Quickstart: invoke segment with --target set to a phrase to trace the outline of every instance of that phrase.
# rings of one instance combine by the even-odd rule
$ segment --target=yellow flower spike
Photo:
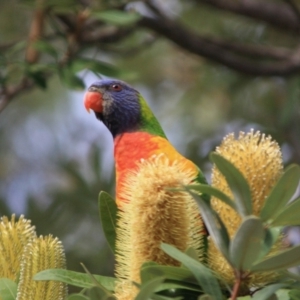
[[[0,222],[0,278],[4,277],[16,281],[20,271],[20,267],[22,255],[24,249],[28,242],[35,238],[36,238],[35,227],[31,225],[31,221],[26,219],[21,215],[18,221],[13,214],[10,221],[6,216],[1,217]]]
[[[169,188],[177,188],[191,183],[196,175],[187,169],[184,163],[176,162],[171,164],[166,156],[161,155],[153,157],[149,160],[141,162],[137,171],[128,176],[125,184],[126,190],[125,198],[130,200],[124,204],[119,214],[117,229],[116,252],[116,275],[120,280],[116,290],[116,295],[119,300],[133,299],[137,289],[130,283],[131,281],[140,282],[140,268],[143,263],[147,261],[154,261],[160,264],[177,266],[180,264],[162,251],[160,247],[161,242],[171,244],[183,251],[190,247],[196,248],[200,259],[201,255],[201,247],[203,247],[203,225],[197,205],[193,199],[188,193],[181,191],[173,191]]]
[[[50,235],[45,237],[41,236],[35,239],[30,243],[26,247],[23,254],[17,296],[16,300],[63,300],[67,295],[67,286],[63,283],[55,281],[35,281],[32,279],[35,274],[43,270],[58,268],[66,268],[65,256],[62,244],[58,239]]]
[[[215,151],[235,165],[244,176],[249,185],[251,193],[253,210],[253,215],[258,215],[261,210],[265,200],[283,172],[283,167],[282,156],[279,145],[268,136],[252,130],[248,133],[240,132],[238,139],[235,138],[233,133],[226,136],[221,144]],[[241,223],[241,219],[237,213],[223,202],[213,197],[211,201],[212,208],[218,213],[225,225],[231,238],[234,234]],[[209,263],[211,268],[218,273],[225,282],[232,284],[234,280],[234,275],[232,269],[217,249],[211,240],[209,242]],[[233,197],[225,179],[214,165],[212,172],[212,186],[220,190],[229,196]],[[276,278],[276,273],[267,272],[269,273],[258,273],[249,277],[249,285],[259,285],[266,282],[270,282]],[[273,253],[283,245],[280,240],[273,248]]]

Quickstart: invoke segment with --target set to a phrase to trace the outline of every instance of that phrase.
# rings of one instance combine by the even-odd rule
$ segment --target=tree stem
[[[236,271],[236,279],[232,292],[231,296],[231,300],[236,300],[238,296],[239,291],[242,280],[242,276],[240,272],[238,271]]]

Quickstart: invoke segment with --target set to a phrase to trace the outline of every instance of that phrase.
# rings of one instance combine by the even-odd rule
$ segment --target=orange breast
[[[189,168],[195,171],[195,178],[199,169],[190,161],[177,152],[175,148],[171,145],[169,141],[161,137],[152,135],[145,132],[134,132],[132,133],[125,133],[115,138],[114,143],[114,151],[116,171],[116,190],[117,204],[120,208],[121,203],[127,200],[120,197],[122,190],[122,186],[128,172],[136,169],[138,162],[142,159],[147,159],[156,154],[157,155],[162,153],[166,154],[171,162],[177,160],[184,160],[188,169]]]

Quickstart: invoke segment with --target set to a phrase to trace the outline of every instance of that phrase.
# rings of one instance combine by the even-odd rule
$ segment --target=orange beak
[[[99,92],[93,91],[92,92],[88,91],[85,95],[84,100],[84,106],[89,113],[91,108],[93,111],[101,113],[103,110],[103,100],[102,96]]]

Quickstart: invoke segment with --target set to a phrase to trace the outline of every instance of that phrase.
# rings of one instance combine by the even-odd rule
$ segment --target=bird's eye
[[[117,91],[121,91],[122,90],[122,86],[119,84],[113,84],[110,86],[112,90]]]

